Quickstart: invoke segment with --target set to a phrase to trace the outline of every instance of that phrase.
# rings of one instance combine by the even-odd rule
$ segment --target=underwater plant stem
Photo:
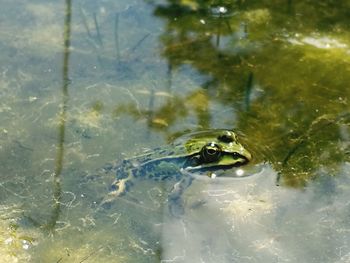
[[[145,34],[136,44],[135,44],[133,48],[131,48],[131,52],[134,52],[144,41],[145,40],[150,36],[150,33]]]
[[[245,110],[248,112],[250,109],[251,95],[253,84],[254,76],[252,72],[250,72],[248,78],[245,91],[245,101],[244,106],[245,104]]]
[[[85,12],[84,11],[81,7],[80,9],[80,13],[82,18],[83,25],[85,28],[86,32],[88,36],[88,38],[93,39],[93,37],[89,28]]]
[[[95,11],[93,14],[93,18],[96,31],[96,35],[98,43],[102,48],[103,45],[102,36],[100,30],[97,19],[97,15]]]
[[[115,40],[116,52],[116,57],[118,64],[120,61],[120,52],[119,35],[119,15],[117,12],[115,16],[114,33]]]
[[[53,210],[50,218],[44,228],[50,231],[52,231],[56,225],[61,211],[62,190],[61,181],[61,175],[63,167],[64,152],[65,130],[66,119],[67,111],[67,107],[69,96],[68,90],[69,82],[69,66],[70,50],[71,22],[71,0],[65,0],[66,7],[65,12],[64,35],[63,69],[62,74],[63,79],[62,90],[62,105],[59,122],[58,131],[58,141],[54,173],[53,196]]]

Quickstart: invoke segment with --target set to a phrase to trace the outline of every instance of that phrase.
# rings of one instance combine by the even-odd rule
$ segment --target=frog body
[[[174,181],[174,186],[168,195],[169,206],[177,207],[177,210],[181,210],[181,196],[184,190],[189,187],[193,179],[192,174],[205,174],[209,175],[217,170],[227,169],[244,165],[251,160],[251,154],[238,142],[236,134],[230,130],[217,129],[191,133],[179,138],[166,148],[158,148],[133,158],[123,160],[121,164],[113,166],[111,169],[116,172],[116,179],[112,185],[108,200],[126,194],[137,180],[148,179],[155,181]]]

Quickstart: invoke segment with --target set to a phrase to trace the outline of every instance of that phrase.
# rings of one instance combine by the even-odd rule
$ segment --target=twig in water
[[[104,248],[105,247],[101,247],[92,252],[80,261],[78,262],[81,263],[85,261],[98,252]]]
[[[96,31],[96,34],[97,40],[100,46],[103,46],[102,38],[99,27],[97,20],[97,16],[95,11],[93,14],[94,23]]]
[[[148,38],[149,35],[150,37],[150,33],[148,33],[144,35],[136,44],[132,49],[131,47],[131,52],[133,52],[141,45],[144,40]]]

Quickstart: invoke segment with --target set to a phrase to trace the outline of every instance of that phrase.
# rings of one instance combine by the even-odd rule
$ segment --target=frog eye
[[[204,160],[202,161],[207,163],[216,161],[220,158],[221,154],[221,149],[219,145],[215,143],[211,142],[202,148],[201,153],[201,159]]]

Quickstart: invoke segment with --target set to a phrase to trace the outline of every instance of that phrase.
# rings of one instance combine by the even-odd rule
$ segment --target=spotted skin
[[[206,171],[207,176],[212,171],[218,169],[228,169],[234,166],[240,166],[246,164],[251,158],[250,153],[237,141],[237,137],[235,133],[229,130],[211,130],[187,135],[185,141],[178,141],[166,148],[158,148],[153,151],[134,158],[123,160],[121,164],[117,165],[108,165],[107,169],[116,173],[116,178],[111,187],[111,191],[103,203],[108,203],[112,201],[117,197],[125,195],[136,182],[138,180],[166,181],[174,184],[168,195],[169,211],[175,216],[183,214],[183,207],[181,197],[184,191],[191,185],[193,178],[191,174]]]
[[[123,166],[116,168],[116,178],[111,187],[111,195],[118,196],[122,196],[129,191],[131,187],[137,179],[142,180],[152,180],[156,182],[165,181],[179,181],[183,175],[182,174],[179,168],[179,164],[175,163],[161,161],[146,165],[138,165],[129,160],[123,160]]]

